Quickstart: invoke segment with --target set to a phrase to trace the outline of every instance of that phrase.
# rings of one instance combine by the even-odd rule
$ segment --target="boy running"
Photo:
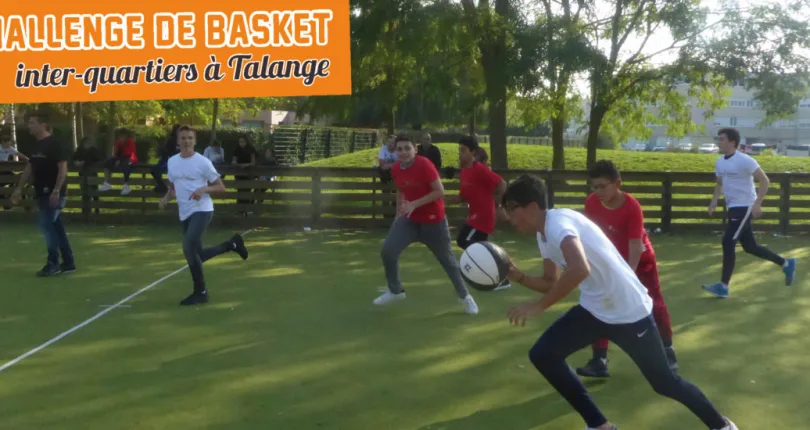
[[[459,140],[460,189],[457,203],[467,202],[469,209],[468,221],[460,228],[457,240],[458,247],[466,250],[471,244],[487,240],[494,230],[496,222],[496,201],[500,202],[507,185],[504,180],[485,165],[476,160],[477,152],[480,148],[476,139],[467,135]],[[511,286],[508,280],[494,290],[506,289]]]
[[[752,217],[756,218],[762,215],[762,204],[770,184],[769,179],[754,158],[737,151],[740,139],[740,133],[734,128],[724,128],[719,130],[717,140],[720,151],[723,155],[716,160],[717,184],[708,211],[710,215],[714,214],[721,191],[725,198],[729,221],[723,239],[723,260],[721,282],[703,286],[704,290],[717,297],[727,298],[729,294],[729,285],[735,264],[736,244],[739,239],[745,252],[755,256],[772,262],[781,267],[785,275],[786,285],[790,286],[794,280],[796,267],[796,259],[786,259],[763,246],[757,244],[753,232]],[[759,189],[754,188],[754,178],[759,182]]]
[[[660,335],[662,339],[670,366],[675,372],[679,368],[672,343],[672,331],[669,313],[661,292],[655,253],[644,227],[643,211],[638,201],[631,195],[621,190],[621,178],[618,170],[610,160],[600,160],[588,171],[594,193],[586,198],[584,214],[602,229],[634,272],[652,300],[653,304],[652,312]],[[585,366],[575,369],[579,375],[593,377],[609,377],[607,355],[608,339],[600,339],[592,345],[593,357]]]
[[[188,126],[180,126],[177,136],[181,152],[168,160],[168,179],[171,184],[165,197],[160,202],[160,206],[163,210],[173,197],[177,197],[180,220],[183,228],[183,249],[193,281],[193,293],[179,303],[183,306],[207,303],[209,299],[203,272],[203,262],[230,251],[238,253],[243,260],[248,258],[248,253],[241,235],[234,235],[231,239],[213,247],[203,248],[202,238],[214,214],[214,204],[209,194],[213,192],[225,192],[225,187],[218,173],[209,159],[195,151],[196,132]]]
[[[406,295],[400,280],[398,262],[400,254],[414,242],[421,242],[429,248],[440,262],[451,281],[468,314],[478,314],[478,306],[465,286],[458,263],[452,251],[451,239],[443,201],[444,189],[437,170],[427,158],[416,155],[416,147],[407,135],[396,136],[395,144],[398,160],[391,168],[392,177],[397,189],[397,217],[394,221],[384,242],[381,253],[389,290],[374,300],[374,305],[382,305],[405,299]]]
[[[524,175],[509,185],[504,195],[503,202],[512,225],[522,234],[536,236],[539,249],[544,261],[543,276],[528,276],[512,265],[509,276],[511,280],[543,294],[542,299],[512,307],[507,314],[511,323],[524,326],[528,317],[540,315],[579,286],[580,302],[552,324],[541,336],[529,352],[529,357],[534,366],[583,418],[589,430],[615,430],[592,400],[584,385],[565,361],[570,354],[601,338],[608,338],[625,351],[636,364],[655,392],[682,403],[711,430],[737,430],[736,426],[719,413],[698,387],[683,379],[670,369],[663,344],[652,315],[653,302],[634,272],[599,227],[582,214],[570,209],[548,209],[544,183],[536,177]],[[563,268],[561,276],[556,275],[558,266]],[[693,428],[693,424],[685,423],[681,427]]]

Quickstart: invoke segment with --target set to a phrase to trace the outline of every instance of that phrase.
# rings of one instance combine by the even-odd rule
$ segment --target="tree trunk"
[[[587,153],[586,162],[587,168],[591,168],[596,161],[597,149],[599,139],[599,131],[606,112],[604,108],[600,106],[593,106],[590,113],[589,124],[589,129],[587,139]]]
[[[114,154],[115,140],[115,134],[117,126],[117,107],[115,101],[110,101],[109,105],[107,123],[108,124],[107,141],[107,154]]]
[[[10,104],[10,108],[11,134],[12,140],[14,147],[18,149],[17,146],[17,142],[16,119],[16,115],[15,108],[14,104]]]
[[[476,110],[473,110],[469,118],[469,120],[468,131],[470,136],[475,136],[476,134]]]
[[[71,103],[70,110],[71,110],[72,126],[72,141],[73,147],[74,153],[78,146],[77,120],[77,114],[76,103]]]
[[[552,170],[565,170],[564,143],[564,132],[566,123],[565,118],[559,115],[551,119],[553,156],[552,165]]]
[[[492,168],[508,169],[506,130],[506,87],[505,82],[497,82],[492,91],[488,91],[489,105],[489,124],[490,146],[490,157]]]
[[[83,118],[84,120],[83,109],[83,103],[79,102],[77,104],[77,111],[76,116],[77,122],[78,136],[81,140],[85,136],[84,125]]]
[[[392,108],[391,111],[390,116],[390,120],[388,124],[388,128],[387,129],[389,136],[395,134],[396,126],[396,108]]]
[[[218,120],[219,103],[219,99],[214,99],[213,103],[213,107],[212,120],[211,129],[210,144],[213,144],[216,139],[217,126]]]

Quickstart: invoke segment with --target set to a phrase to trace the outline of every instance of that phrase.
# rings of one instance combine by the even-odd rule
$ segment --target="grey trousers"
[[[389,291],[395,294],[405,292],[400,280],[398,260],[401,253],[410,245],[415,242],[421,242],[429,248],[441,264],[451,281],[459,298],[464,298],[468,295],[468,291],[463,280],[458,262],[453,253],[448,223],[446,219],[438,223],[417,223],[403,216],[395,219],[383,244],[381,254],[385,270]]]

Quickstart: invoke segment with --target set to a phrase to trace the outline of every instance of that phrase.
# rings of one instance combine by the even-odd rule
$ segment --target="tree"
[[[477,6],[474,0],[461,0],[470,30],[476,35],[484,77],[489,116],[490,158],[493,167],[508,168],[506,141],[506,118],[508,90],[514,83],[513,68],[517,55],[514,43],[515,24],[519,21],[519,16],[509,0],[494,0],[494,7],[489,0],[479,0]]]
[[[797,52],[808,43],[808,23],[800,19],[794,19],[791,15],[805,9],[806,0],[796,0],[790,5],[772,4],[743,10],[726,7],[721,13],[722,18],[709,22],[709,12],[691,0],[617,0],[607,16],[599,16],[593,13],[590,19],[594,24],[587,33],[590,43],[596,48],[604,38],[609,46],[600,54],[593,57],[590,69],[591,100],[588,127],[587,162],[590,166],[595,160],[600,130],[610,111],[618,106],[629,110],[628,102],[635,102],[636,108],[646,108],[639,101],[659,101],[660,113],[684,114],[687,99],[676,95],[676,85],[686,82],[690,85],[689,93],[698,95],[698,103],[711,110],[722,104],[716,98],[722,91],[719,87],[743,76],[750,88],[760,89],[756,96],[772,119],[795,112],[799,94],[807,89],[807,60]],[[669,46],[646,49],[654,33],[669,30],[673,40]],[[683,116],[669,117],[676,133],[685,131]],[[677,53],[676,59],[668,64],[654,64],[670,53]],[[628,41],[631,35],[640,38],[639,46],[629,49]],[[777,33],[781,39],[771,39]]]
[[[572,119],[578,119],[582,113],[582,97],[573,90],[573,80],[575,76],[586,71],[596,53],[584,35],[586,25],[581,16],[589,5],[585,2],[579,1],[573,6],[569,0],[559,1],[561,8],[554,8],[551,0],[542,0],[544,14],[536,22],[521,32],[518,42],[520,48],[521,58],[518,69],[519,88],[524,95],[520,100],[524,116],[524,123],[527,129],[541,124],[550,123],[552,132],[553,159],[552,164],[553,169],[565,169],[564,133]]]

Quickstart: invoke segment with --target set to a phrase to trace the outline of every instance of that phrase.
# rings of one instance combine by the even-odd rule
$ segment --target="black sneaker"
[[[576,369],[576,373],[581,376],[590,377],[597,377],[604,378],[610,376],[607,365],[607,359],[593,358],[584,366]]]
[[[62,264],[61,267],[61,273],[64,274],[72,273],[76,272],[76,268],[75,264],[65,265],[67,264]]]
[[[248,251],[244,243],[243,237],[239,234],[233,235],[232,242],[234,247],[233,251],[239,254],[242,259],[245,260],[248,258]]]
[[[40,270],[36,274],[37,277],[48,277],[58,275],[63,272],[61,270],[58,266],[46,265]]]
[[[180,306],[189,306],[193,305],[204,304],[209,301],[209,297],[207,293],[199,293],[195,292],[180,302]]]
[[[677,373],[679,369],[679,365],[676,357],[674,348],[671,346],[665,347],[665,351],[670,368],[673,372]]]

